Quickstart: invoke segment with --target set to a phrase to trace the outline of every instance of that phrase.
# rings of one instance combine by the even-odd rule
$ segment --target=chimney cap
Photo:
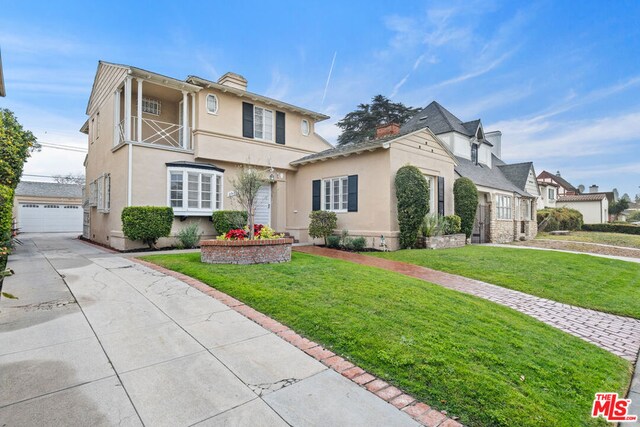
[[[228,86],[244,90],[248,89],[247,88],[247,80],[243,76],[236,73],[231,72],[227,72],[218,79],[217,83]]]
[[[556,172],[556,176],[559,176],[560,178],[561,174],[559,170]]]

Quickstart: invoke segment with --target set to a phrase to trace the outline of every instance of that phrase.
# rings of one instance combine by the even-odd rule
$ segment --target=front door
[[[477,208],[476,216],[474,222],[471,238],[471,243],[488,243],[490,239],[490,205],[483,205],[479,204]]]
[[[254,224],[270,225],[271,215],[271,184],[267,184],[260,187],[256,200],[256,207],[254,219]]]

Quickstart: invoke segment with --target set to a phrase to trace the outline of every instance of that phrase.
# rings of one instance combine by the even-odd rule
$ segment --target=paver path
[[[293,249],[297,251],[339,259],[393,271],[430,282],[451,289],[473,295],[507,306],[596,345],[628,360],[635,362],[640,346],[640,320],[610,314],[560,303],[476,280],[406,263],[369,256],[312,246],[301,246]]]
[[[114,425],[187,426],[194,425],[313,426],[336,425],[363,426],[418,426],[411,417],[287,342],[277,335],[182,281],[145,267],[123,257],[80,242],[69,235],[27,235],[8,265],[17,272],[5,281],[3,290],[18,296],[18,300],[0,299],[0,425]]]

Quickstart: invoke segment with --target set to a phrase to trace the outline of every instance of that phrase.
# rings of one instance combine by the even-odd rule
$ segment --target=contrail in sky
[[[324,91],[321,105],[324,105],[324,103],[330,80],[334,66],[337,54],[337,50],[334,54],[333,58],[329,72]]]

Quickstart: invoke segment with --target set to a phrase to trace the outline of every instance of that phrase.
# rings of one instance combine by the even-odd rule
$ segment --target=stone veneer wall
[[[465,246],[466,240],[465,234],[455,234],[451,235],[447,235],[428,237],[419,237],[418,242],[418,248],[435,249],[441,249],[450,248],[461,247]]]
[[[216,264],[250,264],[273,263],[287,262],[291,260],[291,251],[293,240],[292,238],[283,238],[281,239],[257,240],[205,240],[200,242],[201,246],[201,261],[205,263]]]

